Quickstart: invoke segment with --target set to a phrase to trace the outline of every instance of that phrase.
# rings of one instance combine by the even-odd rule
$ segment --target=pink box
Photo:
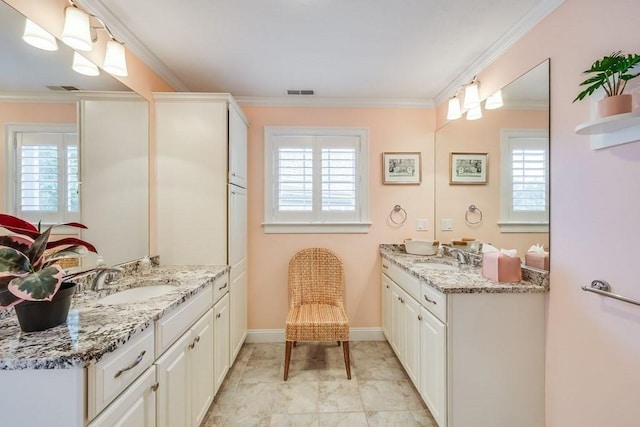
[[[525,254],[525,265],[536,268],[545,270],[549,270],[549,252],[535,253],[531,252]]]
[[[482,274],[487,279],[499,282],[518,282],[522,280],[521,269],[521,260],[518,256],[512,257],[508,256],[499,252],[483,253],[482,268]]]

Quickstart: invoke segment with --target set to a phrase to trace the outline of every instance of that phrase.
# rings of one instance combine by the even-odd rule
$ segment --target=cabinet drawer
[[[154,327],[152,325],[140,335],[96,364],[88,367],[88,418],[92,419],[105,408],[142,373],[153,364],[155,358],[154,349]]]
[[[155,349],[158,356],[168,349],[182,334],[190,328],[193,323],[213,305],[213,286],[207,286],[206,288],[183,303],[157,321],[156,322],[156,332]]]
[[[446,295],[433,288],[424,282],[421,282],[421,291],[420,303],[428,310],[444,323],[447,324],[447,299]]]
[[[224,274],[224,275],[216,279],[213,285],[213,302],[214,304],[225,294],[229,291],[229,274]]]
[[[383,259],[382,262],[382,271],[396,283],[406,292],[415,299],[418,300],[421,298],[420,291],[420,280],[399,266],[390,262],[389,260]]]

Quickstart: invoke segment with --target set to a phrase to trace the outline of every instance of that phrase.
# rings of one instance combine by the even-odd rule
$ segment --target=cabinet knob
[[[157,391],[159,387],[159,383],[157,382],[151,386],[151,390],[152,392],[156,392]]]
[[[418,320],[420,321],[424,320],[423,319],[421,315],[418,315]]]
[[[430,303],[435,304],[433,305],[437,305],[437,301],[429,299],[427,295],[423,295],[425,300]]]
[[[382,268],[386,269],[390,268],[388,266],[383,264],[382,267]]]
[[[220,318],[221,317],[221,313],[217,313],[216,316],[216,318]]]
[[[386,288],[388,289],[391,287],[388,285],[386,285]]]

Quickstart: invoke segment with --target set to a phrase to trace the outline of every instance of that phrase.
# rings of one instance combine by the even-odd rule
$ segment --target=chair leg
[[[350,363],[349,348],[349,341],[343,341],[343,349],[345,364],[346,369],[347,377],[350,381],[351,377]]]
[[[290,362],[291,353],[292,345],[294,345],[294,342],[290,341],[286,341],[285,356],[284,377],[284,381],[287,381],[288,377]]]
[[[296,347],[297,343],[297,341],[293,341],[293,347]]]
[[[339,341],[337,341],[337,345],[340,346],[341,342]]]

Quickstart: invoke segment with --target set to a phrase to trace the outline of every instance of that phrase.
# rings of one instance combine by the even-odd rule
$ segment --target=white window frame
[[[549,216],[550,212],[549,205],[549,132],[544,129],[501,129],[501,145],[500,212],[500,220],[498,224],[501,232],[508,233],[540,233],[549,232]],[[520,139],[525,138],[545,140],[546,160],[547,165],[546,176],[546,208],[545,212],[514,213],[511,208],[513,203],[512,198],[512,166],[511,159],[512,148],[511,139]]]
[[[367,233],[371,225],[369,214],[369,133],[367,128],[319,127],[303,127],[265,126],[264,135],[265,150],[264,155],[265,176],[264,199],[264,221],[263,225],[265,233]],[[292,215],[278,215],[276,211],[277,199],[275,183],[277,171],[276,161],[277,147],[277,138],[281,136],[292,137],[312,137],[314,141],[314,146],[322,146],[321,137],[349,136],[358,138],[356,156],[358,180],[356,184],[356,214],[347,219],[333,213],[318,217],[317,212],[310,212],[308,216]]]
[[[18,206],[17,201],[19,189],[19,183],[17,177],[17,166],[15,162],[17,158],[16,145],[17,147],[16,139],[18,134],[23,133],[50,133],[73,134],[78,138],[78,130],[76,124],[43,123],[37,124],[31,123],[29,124],[9,124],[5,125],[5,178],[5,203],[6,211],[14,215],[22,217],[27,221],[37,223],[39,218],[27,217],[18,213]],[[78,213],[67,213],[65,208],[64,213],[59,214],[55,220],[52,220],[50,216],[42,220],[42,227],[65,222],[80,221],[81,217],[81,204],[80,204]],[[65,229],[60,228],[56,230],[56,234],[72,232],[70,233],[78,234],[74,229],[64,230],[68,227],[64,227]],[[80,143],[77,139],[78,151],[78,159],[80,162]],[[81,168],[80,163],[78,167],[79,177]]]

